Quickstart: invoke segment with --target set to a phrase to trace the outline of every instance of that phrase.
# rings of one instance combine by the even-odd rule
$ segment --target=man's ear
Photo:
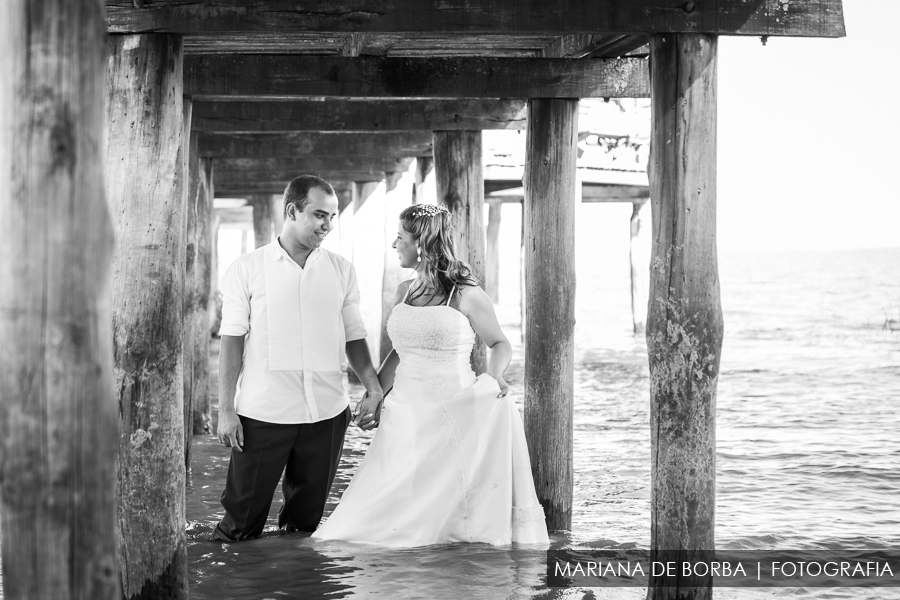
[[[290,220],[296,220],[296,205],[292,204],[289,204],[287,208],[287,215]]]

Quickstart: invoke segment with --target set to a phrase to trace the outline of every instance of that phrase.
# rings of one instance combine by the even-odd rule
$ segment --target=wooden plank
[[[650,197],[649,187],[633,185],[601,184],[583,184],[582,189],[582,202],[634,202],[642,205]]]
[[[347,179],[355,181],[379,181],[385,178],[385,171],[357,171],[335,170],[317,170],[313,172],[309,171],[288,170],[284,171],[274,171],[220,172],[216,177],[217,184],[227,187],[235,183],[248,182],[255,182],[259,183],[270,181],[286,184],[298,176],[304,174],[314,174],[325,179]]]
[[[437,202],[447,207],[453,215],[456,228],[456,248],[459,258],[469,264],[476,279],[483,283],[485,279],[485,234],[483,221],[484,189],[482,158],[482,135],[480,131],[435,131],[434,136],[434,162]],[[477,335],[471,355],[471,365],[476,374],[484,373],[488,364],[485,343]]]
[[[181,70],[182,58],[181,37],[165,34],[108,37],[106,183],[117,241],[112,280],[114,349],[120,419],[118,501],[120,574],[124,598],[150,597],[187,598],[185,518],[185,486],[182,371],[183,267],[185,261],[183,137]]]
[[[195,102],[191,128],[208,133],[249,133],[303,131],[408,131],[512,129],[521,130],[526,127],[525,101],[512,99],[406,100],[381,100],[359,101],[333,98],[327,101],[299,100],[284,102]]]
[[[237,173],[289,171],[299,174],[322,171],[375,172],[386,172],[405,171],[414,159],[409,157],[396,159],[384,157],[348,156],[307,156],[305,157],[235,158],[214,159],[216,168],[225,173]]]
[[[541,0],[382,0],[375,8],[369,0],[346,0],[338,8],[329,0],[259,0],[252,2],[237,2],[233,0],[206,0],[195,2],[155,2],[136,9],[133,0],[106,0],[108,28],[111,33],[144,32],[215,33],[311,31],[327,33],[346,32],[420,32],[447,33],[566,34],[700,32],[730,35],[776,35],[838,37],[845,35],[841,0],[753,0],[720,0],[716,2],[686,2],[667,0],[637,0],[587,3],[576,0],[545,1]]]
[[[259,134],[200,134],[200,157],[221,158],[255,158],[333,156],[362,156],[386,158],[425,156],[430,155],[432,150],[431,132],[366,133],[311,132],[307,133]]]
[[[403,58],[264,55],[198,55],[185,58],[185,89],[196,100],[252,96],[314,96],[376,98],[480,98],[649,97],[649,68],[646,60],[634,58],[581,60],[468,57]]]
[[[4,341],[0,350],[0,427],[3,596],[10,599],[52,598],[113,600],[121,598],[116,551],[115,481],[118,434],[109,284],[114,237],[103,185],[103,87],[105,42],[102,3],[94,0],[5,0],[0,18],[0,137],[0,331]]]
[[[536,490],[546,515],[549,530],[570,530],[572,521],[573,475],[575,272],[574,255],[578,100],[535,99],[530,101],[524,209],[525,227],[524,242],[526,326],[525,331],[525,427]]]
[[[266,182],[254,181],[252,182],[238,182],[231,184],[221,184],[217,182],[215,185],[215,197],[222,198],[247,197],[254,194],[283,194],[288,182]],[[376,184],[385,179],[372,179],[376,176],[365,176],[370,177],[352,181],[357,181],[361,184],[371,183]],[[343,177],[345,174],[336,174],[334,178],[322,177],[333,184],[337,177]]]
[[[650,174],[653,232],[647,336],[651,394],[651,561],[659,550],[681,549],[680,560],[691,561],[714,549],[716,448],[715,437],[716,393],[723,333],[716,251],[716,79],[717,38],[700,34],[656,35],[651,42],[653,85]],[[695,574],[678,578],[651,577],[647,598],[651,600],[684,598],[711,599],[713,578]]]

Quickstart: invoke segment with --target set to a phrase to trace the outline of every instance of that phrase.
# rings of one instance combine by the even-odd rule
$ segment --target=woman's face
[[[397,250],[400,260],[401,267],[406,268],[416,268],[418,264],[418,257],[417,250],[418,246],[411,233],[405,230],[401,220],[398,225],[398,233],[397,237],[391,246]]]

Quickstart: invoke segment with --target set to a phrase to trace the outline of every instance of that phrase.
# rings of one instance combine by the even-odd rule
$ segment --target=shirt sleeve
[[[241,260],[236,260],[227,270],[220,284],[220,290],[223,296],[222,317],[219,334],[240,337],[244,336],[250,331],[250,302],[249,285],[247,279],[247,273]]]
[[[366,338],[367,334],[359,308],[360,296],[355,270],[352,263],[346,263],[347,272],[345,279],[345,292],[342,310],[342,317],[345,333],[345,338],[347,342]]]

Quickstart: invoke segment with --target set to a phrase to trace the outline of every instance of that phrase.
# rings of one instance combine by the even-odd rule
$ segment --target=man
[[[276,241],[238,258],[227,271],[221,285],[223,296],[219,374],[220,393],[217,435],[222,444],[233,448],[222,503],[226,512],[212,539],[235,542],[261,534],[282,470],[284,503],[278,514],[279,528],[311,532],[318,526],[339,463],[345,434],[351,415],[340,368],[344,354],[368,391],[359,405],[359,427],[374,428],[383,394],[365,342],[366,333],[359,311],[359,294],[354,268],[347,260],[320,247],[338,213],[338,201],[331,186],[319,177],[301,176],[291,181],[284,193],[284,227]]]

